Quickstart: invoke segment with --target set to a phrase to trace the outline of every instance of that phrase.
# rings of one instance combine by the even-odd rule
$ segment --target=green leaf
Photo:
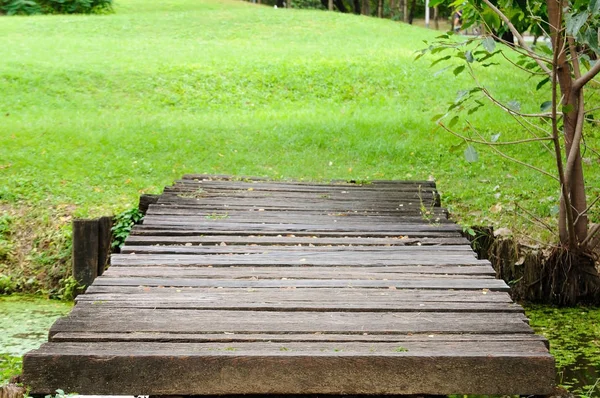
[[[550,78],[548,77],[546,77],[537,84],[536,89],[536,90],[540,90],[545,84],[549,82]]]
[[[444,72],[452,67],[451,65],[448,66],[443,68],[439,70],[433,74],[433,77],[437,77],[438,76]]]
[[[598,30],[592,27],[588,27],[586,31],[583,36],[583,40],[595,53],[600,54],[600,49],[598,37]]]
[[[590,0],[590,2],[588,6],[588,9],[591,13],[593,15],[600,13],[600,0]]]
[[[470,90],[461,90],[457,92],[457,96],[455,100],[455,103],[457,103],[464,99],[469,93],[470,95]]]
[[[458,116],[454,116],[450,121],[448,124],[448,127],[451,128],[458,122],[459,118]]]
[[[488,37],[485,38],[482,43],[487,52],[490,53],[494,52],[496,44],[493,38],[488,36]]]
[[[438,122],[446,116],[448,114],[438,114],[433,117],[432,117],[431,121],[436,123]]]
[[[497,142],[501,135],[501,133],[497,133],[497,134],[492,135],[490,141],[493,142]]]
[[[452,153],[456,152],[457,151],[463,147],[466,143],[465,141],[461,141],[459,144],[451,146],[449,149],[449,152]]]
[[[474,62],[474,58],[471,51],[466,51],[465,54],[465,59],[468,61],[466,62],[472,63]]]
[[[476,150],[472,145],[468,145],[464,152],[465,159],[469,162],[473,163],[478,161],[478,154]]]
[[[580,12],[576,14],[567,14],[566,19],[566,28],[567,34],[576,37],[581,29],[583,27],[590,15],[589,11],[585,10],[587,11]]]
[[[521,109],[521,103],[515,100],[512,100],[507,103],[508,108],[516,112],[519,112]]]
[[[461,65],[459,66],[453,70],[453,74],[456,76],[457,76],[464,71],[465,67],[465,65]]]
[[[551,109],[552,107],[552,101],[546,101],[541,104],[540,109],[541,112],[545,112]]]
[[[433,63],[429,66],[431,67],[439,63],[440,62],[442,62],[451,58],[451,57],[452,56],[449,55],[439,58],[432,62]]]
[[[429,5],[431,7],[435,7],[443,3],[444,3],[445,0],[430,0]]]

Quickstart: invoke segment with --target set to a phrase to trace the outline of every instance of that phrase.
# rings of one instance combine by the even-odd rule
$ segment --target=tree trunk
[[[377,13],[378,18],[383,18],[383,0],[378,0]]]
[[[408,23],[412,25],[414,19],[414,15],[416,7],[416,0],[411,0],[410,8],[408,16]]]
[[[434,26],[435,30],[439,30],[439,11],[438,6],[436,6],[433,8],[433,12]]]
[[[576,152],[575,160],[571,167],[567,164],[564,173],[567,198],[561,194],[561,203],[559,215],[559,234],[561,243],[568,249],[576,250],[578,246],[587,236],[587,217],[584,213],[587,207],[581,155],[579,146],[572,148],[579,118],[583,116],[579,108],[584,106],[580,101],[583,97],[580,90],[572,90],[573,80],[571,67],[566,54],[568,50],[562,26],[562,0],[547,0],[550,31],[554,50],[557,55],[555,69],[562,99],[561,104],[563,111],[563,131],[565,143],[565,151],[567,160],[572,149]],[[571,220],[573,226],[569,225]]]
[[[403,20],[404,22],[408,22],[408,1],[410,0],[402,0],[403,14]]]
[[[328,9],[329,11],[333,11],[333,0],[328,0]]]
[[[361,11],[363,15],[367,15],[369,16],[371,15],[370,8],[370,0],[362,0],[362,4]]]
[[[396,1],[397,0],[390,0],[389,7],[390,14],[389,17],[391,19],[393,19],[395,15]]]
[[[360,15],[361,13],[361,1],[359,0],[353,0],[353,13],[357,15]]]

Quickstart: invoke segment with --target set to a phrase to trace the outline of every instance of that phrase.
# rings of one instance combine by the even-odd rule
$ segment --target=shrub
[[[0,12],[10,15],[20,15],[49,14],[81,14],[102,13],[107,12],[112,10],[112,0],[0,0]]]

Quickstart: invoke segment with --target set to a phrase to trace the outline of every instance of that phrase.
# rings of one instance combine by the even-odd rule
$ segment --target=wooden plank
[[[278,254],[270,253],[216,255],[212,256],[205,255],[161,254],[132,254],[113,254],[110,261],[113,266],[238,266],[244,265],[253,266],[361,266],[369,267],[388,266],[420,265],[425,266],[446,266],[450,265],[461,266],[477,265],[482,266],[491,264],[486,260],[478,260],[471,256],[451,256],[447,255],[439,258],[432,256],[423,255],[419,256],[410,254],[391,256],[334,256],[330,253],[320,253],[313,255],[278,256]]]
[[[384,289],[446,289],[479,290],[483,289],[503,291],[508,291],[509,287],[503,281],[489,278],[484,279],[480,278],[412,278],[388,280],[357,280],[347,279],[325,280],[308,279],[298,280],[240,280],[218,279],[182,278],[173,279],[167,278],[150,278],[132,277],[110,278],[101,277],[96,280],[95,286],[161,286],[184,287],[221,288],[271,288],[275,289],[290,288],[361,288]]]
[[[95,308],[75,306],[74,310],[66,317],[58,319],[49,332],[50,342],[54,334],[62,332],[83,332],[91,329],[99,333],[132,332],[157,332],[210,334],[219,333],[330,333],[360,334],[453,333],[486,333],[490,334],[533,333],[523,314],[510,312],[487,313],[451,312],[362,312],[359,317],[355,312],[281,311],[254,311],[171,309],[115,308]]]
[[[264,302],[319,303],[323,302],[357,304],[364,303],[370,303],[374,305],[381,305],[387,303],[412,302],[425,303],[431,302],[482,303],[512,303],[508,293],[483,289],[479,290],[452,290],[384,289],[380,290],[355,288],[337,289],[330,288],[314,289],[301,288],[293,289],[239,289],[233,288],[213,289],[195,288],[137,286],[130,287],[93,285],[87,288],[86,294],[77,297],[77,302],[86,300],[93,301],[109,300],[113,297],[132,295],[134,299],[145,297],[150,299],[163,300],[171,298],[191,301],[234,302],[260,303]]]
[[[309,302],[298,300],[294,302],[290,301],[284,302],[245,302],[232,300],[228,301],[188,300],[177,297],[166,297],[162,299],[154,299],[150,300],[145,297],[141,299],[135,299],[130,295],[122,295],[115,299],[98,298],[94,300],[86,300],[77,302],[81,309],[87,306],[95,308],[131,308],[209,310],[262,311],[305,311],[334,312],[422,312],[486,312],[490,313],[505,312],[523,312],[523,308],[516,304],[510,303],[478,303],[432,302],[422,303],[411,301],[397,303],[387,302],[375,303],[371,302],[365,303],[325,302]]]
[[[32,393],[51,393],[53,389],[60,388],[85,394],[150,394],[173,395],[271,394],[450,394],[458,392],[469,394],[549,394],[554,379],[553,360],[542,343],[526,342],[506,344],[490,342],[468,343],[382,343],[316,343],[312,345],[287,343],[252,343],[246,346],[242,343],[209,344],[177,343],[119,343],[48,343],[24,357],[24,366],[32,371],[27,374],[26,383],[32,387]]]
[[[146,245],[138,246],[132,244],[122,248],[121,254],[199,254],[210,255],[233,254],[254,254],[259,253],[266,254],[271,253],[284,255],[289,254],[308,253],[307,255],[314,253],[343,253],[347,256],[352,256],[359,253],[368,255],[383,254],[392,254],[401,255],[406,254],[417,255],[426,253],[437,256],[454,255],[462,255],[472,257],[476,256],[470,246],[435,246],[431,247],[413,246],[363,246],[349,245],[327,246],[294,245],[286,246],[268,246],[248,245],[244,246],[238,245],[229,246],[221,242],[211,246],[185,245],[150,246]]]
[[[432,246],[461,245],[468,244],[468,240],[463,237],[416,237],[412,238],[407,236],[371,238],[365,237],[329,237],[307,236],[292,237],[288,236],[261,236],[251,235],[245,236],[217,235],[187,236],[172,236],[130,235],[126,241],[126,246],[131,245],[211,245],[224,243],[229,246],[234,245],[259,245],[263,246],[278,245],[311,245],[316,246],[329,245],[333,246],[340,245],[405,246]]]
[[[194,278],[228,278],[233,279],[246,278],[269,279],[349,279],[386,280],[413,274],[422,276],[437,275],[453,277],[460,276],[472,276],[495,277],[495,270],[489,266],[443,266],[365,267],[237,267],[218,268],[220,267],[136,267],[114,266],[104,276],[105,278],[136,277]]]
[[[542,336],[531,334],[421,334],[400,335],[378,334],[322,334],[317,333],[309,334],[254,334],[240,333],[198,334],[172,333],[106,333],[84,332],[62,332],[53,335],[53,342],[146,342],[179,343],[224,343],[237,342],[241,343],[260,342],[329,342],[333,343],[344,342],[368,342],[395,343],[402,344],[406,342],[435,342],[439,343],[446,342],[479,342],[484,341],[505,342],[509,344],[515,341],[522,342],[541,342],[548,348],[548,341]]]
[[[439,231],[408,231],[404,229],[395,232],[367,231],[342,231],[338,232],[324,231],[273,231],[261,230],[257,231],[237,230],[210,230],[200,226],[185,228],[169,228],[153,226],[147,227],[143,225],[135,225],[131,233],[132,235],[171,236],[209,236],[213,235],[245,237],[261,236],[290,237],[315,237],[317,238],[326,237],[385,238],[397,238],[401,239],[408,238],[461,238],[462,234],[457,231],[453,232]]]

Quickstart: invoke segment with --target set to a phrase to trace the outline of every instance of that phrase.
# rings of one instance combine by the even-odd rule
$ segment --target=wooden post
[[[97,275],[101,276],[105,270],[110,253],[111,249],[112,232],[111,231],[113,221],[112,217],[108,216],[103,216],[98,221],[98,270]]]
[[[96,219],[92,220],[88,219],[75,219],[73,222],[73,276],[78,283],[85,286],[89,286],[98,275],[99,241],[98,232],[99,234],[99,221]]]
[[[153,204],[157,203],[158,199],[159,199],[160,195],[146,194],[144,194],[140,196],[139,203],[138,207],[141,212],[145,215],[150,205]]]

